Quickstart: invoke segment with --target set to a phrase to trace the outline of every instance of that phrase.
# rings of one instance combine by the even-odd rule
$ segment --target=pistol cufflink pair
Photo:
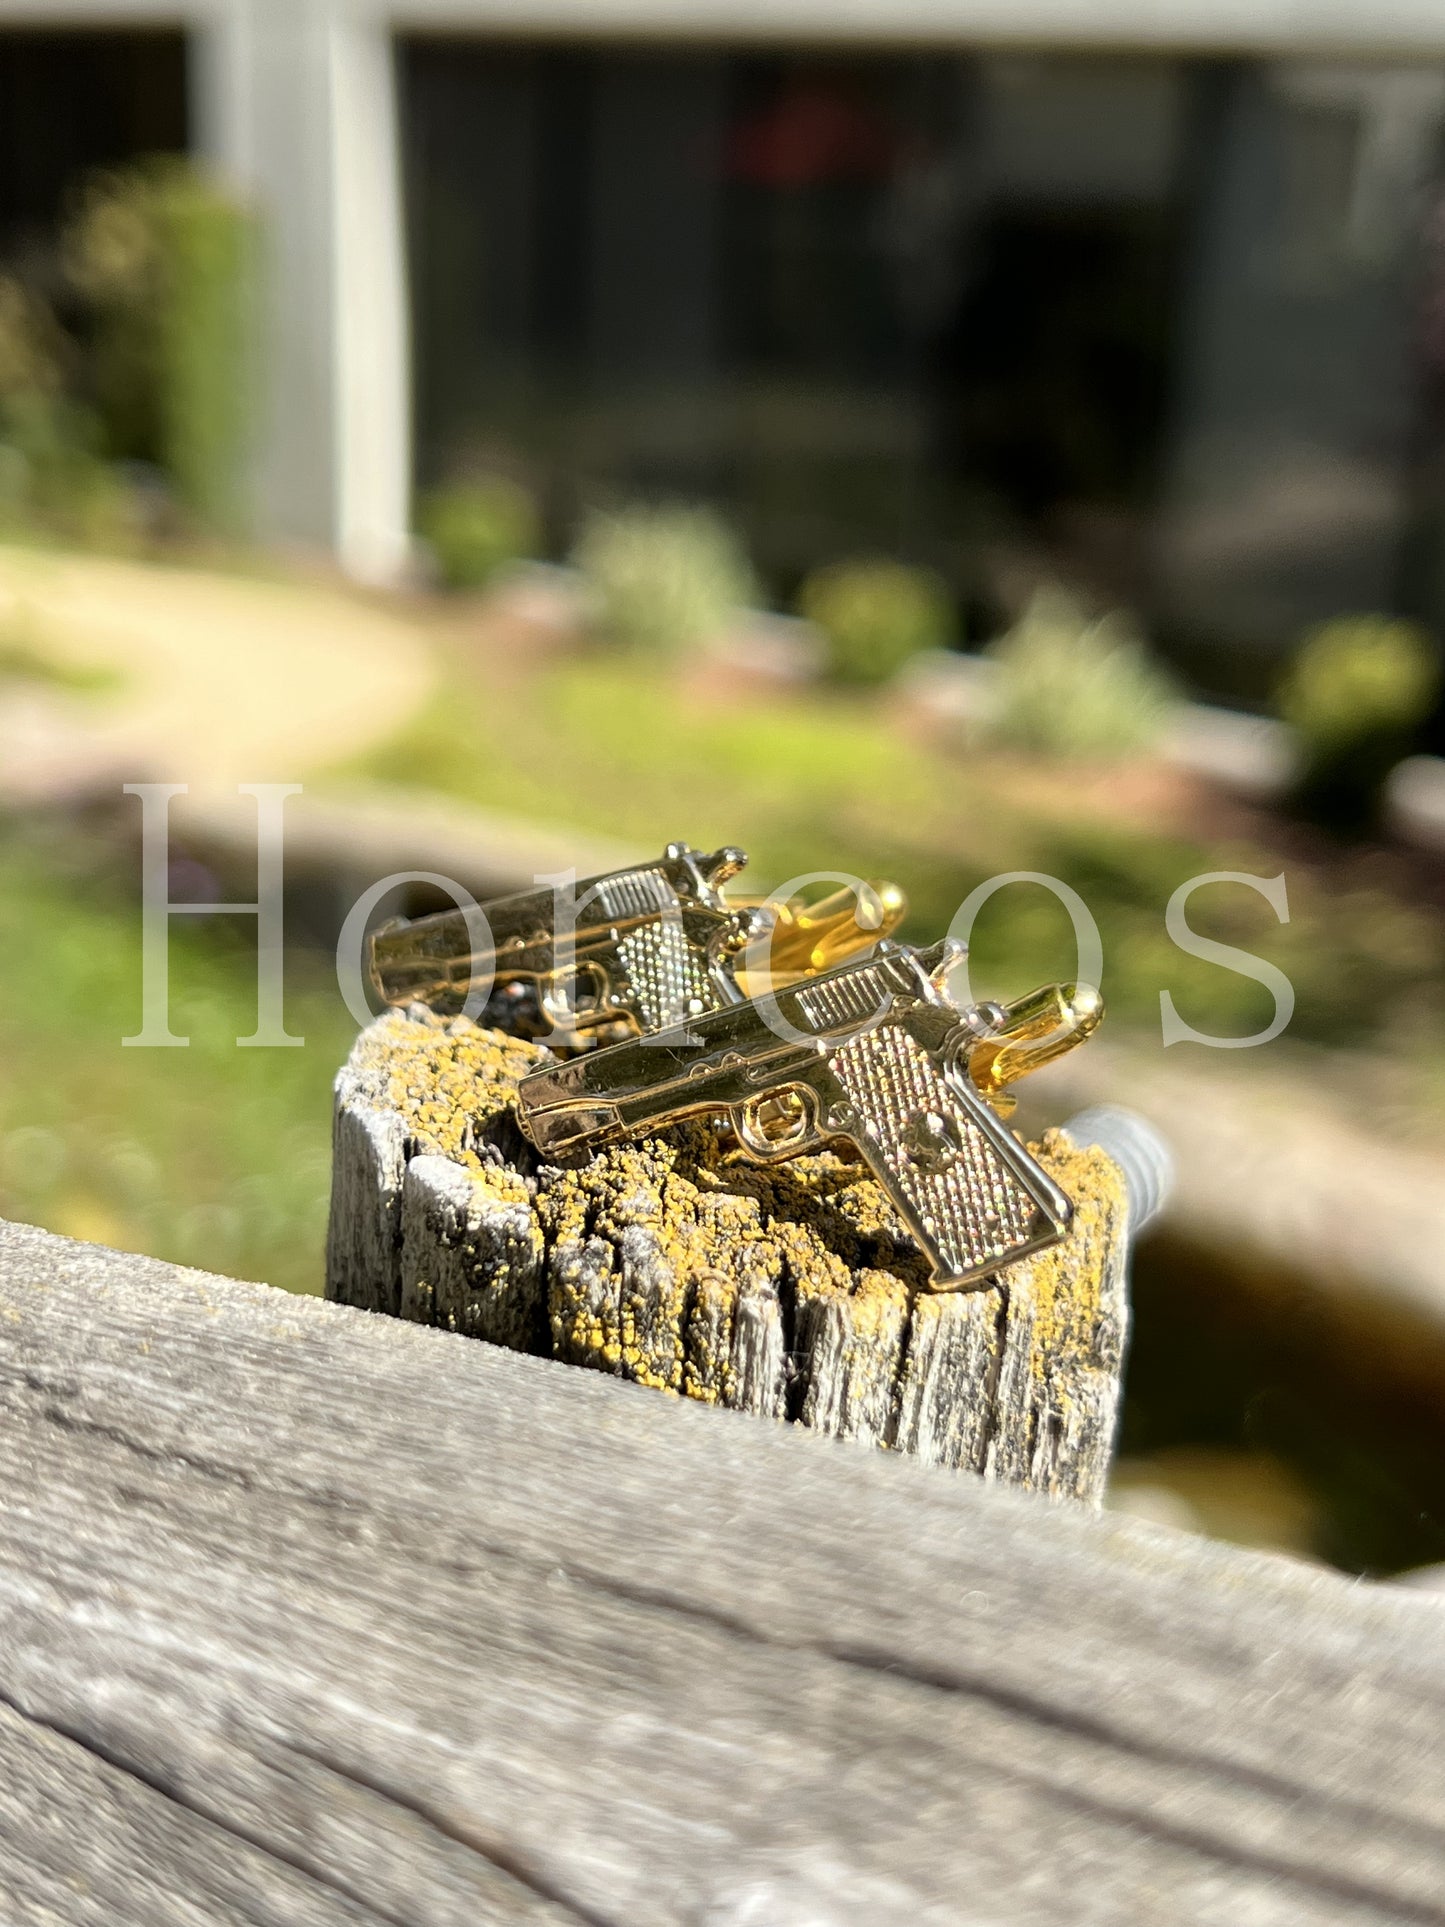
[[[694,1117],[715,1120],[748,1159],[771,1163],[846,1142],[871,1170],[928,1260],[934,1290],[964,1289],[1065,1234],[1072,1203],[1006,1126],[1011,1084],[1091,1035],[1103,1013],[1098,993],[1080,986],[1048,986],[1010,1005],[956,1003],[947,985],[967,951],[954,939],[921,949],[891,940],[907,906],[897,887],[875,883],[812,903],[726,899],[722,888],[747,860],[731,847],[708,856],[674,843],[658,863],[585,880],[567,900],[546,889],[380,929],[371,940],[372,980],[386,1003],[460,1004],[477,983],[493,982],[486,1014],[579,1054],[526,1076],[518,1087],[519,1124],[545,1160],[567,1162]]]

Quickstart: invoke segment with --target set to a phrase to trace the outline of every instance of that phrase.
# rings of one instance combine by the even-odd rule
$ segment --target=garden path
[[[163,780],[188,783],[196,793],[234,792],[239,782],[293,781],[320,767],[350,759],[389,735],[431,691],[437,671],[422,628],[339,587],[264,579],[119,559],[2,546],[0,550],[0,653],[32,655],[62,671],[57,683],[21,682],[0,700],[0,794],[35,803],[108,787],[111,781]],[[87,690],[62,686],[67,673],[115,675],[114,687]]]

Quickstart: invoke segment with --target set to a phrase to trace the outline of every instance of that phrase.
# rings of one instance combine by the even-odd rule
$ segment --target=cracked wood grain
[[[0,1918],[24,1926],[257,1922],[472,1927],[478,1922],[913,1927],[916,1922],[1097,1927],[1329,1927],[1441,1921],[1445,1882],[1445,1653],[1438,1601],[1068,1508],[888,1454],[872,1454],[440,1331],[0,1226]]]

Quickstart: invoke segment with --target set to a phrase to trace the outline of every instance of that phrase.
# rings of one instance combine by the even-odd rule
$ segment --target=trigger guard
[[[756,1117],[759,1107],[771,1100],[774,1094],[762,1094],[736,1107],[731,1118],[733,1130],[740,1145],[752,1157],[760,1161],[776,1161],[804,1154],[810,1149],[821,1147],[823,1137],[820,1131],[819,1109],[816,1094],[806,1086],[792,1087],[801,1102],[799,1128],[780,1138],[770,1138],[757,1126]]]
[[[538,1001],[545,1015],[556,1027],[583,1028],[598,1023],[615,1014],[610,1004],[610,980],[606,971],[592,958],[552,971],[538,983]]]

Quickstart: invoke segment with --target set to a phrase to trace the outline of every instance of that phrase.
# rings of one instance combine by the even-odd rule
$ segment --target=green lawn
[[[1260,848],[1216,847],[1070,813],[1022,786],[1018,774],[913,745],[864,699],[816,698],[717,707],[668,677],[594,656],[496,677],[461,667],[447,697],[368,762],[370,776],[437,787],[523,817],[584,827],[655,849],[671,837],[744,843],[766,882],[822,867],[898,878],[914,900],[910,935],[937,935],[973,884],[1006,868],[1050,871],[1081,891],[1103,927],[1111,1027],[1157,1036],[1159,990],[1171,988],[1186,1019],[1203,1028],[1244,1033],[1267,1020],[1271,1002],[1260,986],[1175,950],[1163,930],[1163,906],[1180,880],[1212,868],[1288,874],[1293,921],[1284,929],[1252,893],[1221,889],[1197,899],[1195,925],[1279,963],[1297,986],[1294,1037],[1342,1047],[1385,1037],[1391,1062],[1445,1086],[1439,998],[1445,959],[1441,917],[1376,889],[1341,889],[1331,875]],[[319,1289],[328,1179],[330,1082],[353,1036],[326,959],[300,955],[288,967],[287,1028],[306,1039],[303,1049],[236,1049],[255,1024],[254,934],[242,919],[173,920],[172,1028],[193,1038],[187,1050],[125,1049],[120,1040],[140,1026],[139,910],[134,882],[101,848],[0,832],[0,1215],[300,1290]],[[979,994],[1009,994],[1072,970],[1073,937],[1062,909],[1043,892],[1019,887],[996,897],[976,929],[974,985]]]
[[[306,1040],[298,1049],[237,1049],[234,1039],[255,1029],[255,943],[242,920],[208,919],[206,929],[173,919],[171,1025],[192,1040],[187,1049],[126,1049],[119,1040],[139,1029],[141,984],[137,898],[81,868],[75,846],[22,843],[0,839],[0,1216],[34,1222],[68,1234],[304,1291],[319,1291],[329,1174],[329,1086],[355,1028],[315,963],[297,962],[288,973],[287,1027]]]
[[[1292,980],[1298,997],[1291,1036],[1340,1046],[1388,1032],[1433,1049],[1445,1039],[1440,1000],[1445,973],[1445,921],[1324,861],[1309,863],[1260,847],[1176,836],[1144,820],[1069,809],[1067,783],[1031,784],[1021,766],[924,748],[880,713],[884,698],[823,694],[713,704],[664,668],[593,654],[498,671],[477,655],[456,663],[445,696],[361,767],[379,780],[428,785],[521,816],[625,838],[646,849],[680,836],[697,843],[740,842],[767,883],[825,867],[901,881],[914,904],[907,934],[922,941],[940,933],[974,885],[1005,870],[1043,871],[1073,885],[1093,911],[1105,939],[1105,993],[1115,1023],[1158,1032],[1160,990],[1170,989],[1185,1020],[1211,1033],[1245,1035],[1269,1022],[1274,1002],[1258,983],[1183,954],[1165,934],[1164,907],[1180,882],[1211,870],[1287,876],[1292,921],[1283,927],[1257,893],[1224,884],[1201,892],[1189,909],[1193,928],[1274,961]],[[977,994],[1008,994],[1073,971],[1073,936],[1065,910],[1044,890],[1018,885],[995,895],[975,926],[973,983]]]

